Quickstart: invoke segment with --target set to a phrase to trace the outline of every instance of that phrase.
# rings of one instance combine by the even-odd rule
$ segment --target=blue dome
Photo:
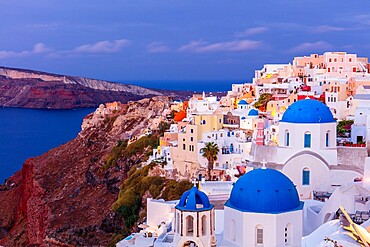
[[[258,110],[254,109],[251,109],[248,114],[248,116],[258,116]]]
[[[242,118],[241,116],[241,120],[245,120],[247,118],[243,116]]]
[[[240,100],[238,104],[239,105],[248,105],[248,103],[244,100]]]
[[[288,108],[285,112],[282,118],[281,122],[296,123],[330,123],[335,121],[331,112],[329,108],[324,104],[316,100],[306,99],[304,100],[300,100],[294,103],[290,106]]]
[[[292,181],[282,173],[273,169],[256,169],[247,173],[238,179],[233,188],[229,199],[225,205],[243,212],[268,213],[272,214],[298,210],[302,209],[303,205],[299,199],[298,193]]]
[[[177,209],[184,211],[200,211],[209,210],[213,208],[214,206],[210,203],[207,195],[203,192],[198,190],[198,189],[195,185],[193,188],[183,193],[178,204],[176,206]]]

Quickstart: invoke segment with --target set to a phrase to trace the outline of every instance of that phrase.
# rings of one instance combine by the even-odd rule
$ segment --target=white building
[[[224,227],[223,241],[219,246],[236,246],[240,247],[259,246],[269,247],[292,246],[301,246],[301,239],[303,235],[303,225],[302,221],[303,215],[302,211],[303,207],[303,203],[299,201],[298,193],[293,184],[285,175],[275,170],[262,168],[251,171],[242,176],[235,184],[231,192],[230,199],[226,202],[224,212]]]
[[[132,246],[143,247],[151,246],[158,247],[182,247],[186,246],[201,247],[211,247],[215,246],[234,247],[265,246],[263,247],[301,246],[303,223],[303,202],[299,201],[298,194],[292,182],[284,175],[277,170],[263,168],[251,171],[240,178],[233,186],[229,199],[226,203],[224,210],[215,210],[207,195],[196,187],[185,192],[175,207],[173,202],[166,203],[162,201],[148,199],[148,208],[148,225],[144,225],[145,230],[140,233],[131,235],[116,245],[120,247]]]
[[[192,114],[193,115],[204,114],[212,114],[217,108],[219,104],[219,103],[216,96],[212,96],[206,97],[204,92],[202,96],[202,97],[195,95],[189,100],[189,103],[187,111],[187,117],[190,118]]]
[[[328,107],[319,101],[307,99],[298,101],[291,105],[284,114],[279,124],[278,146],[276,152],[270,161],[281,165],[281,171],[290,178],[297,187],[300,197],[304,199],[312,198],[313,191],[333,191],[336,186],[346,185],[358,177],[362,176],[359,172],[338,166],[338,156],[336,142],[336,123]]]
[[[370,135],[370,94],[355,94],[353,97],[354,107],[356,107],[355,110],[354,119],[354,123],[351,127],[351,142],[356,143],[363,142],[367,142]]]

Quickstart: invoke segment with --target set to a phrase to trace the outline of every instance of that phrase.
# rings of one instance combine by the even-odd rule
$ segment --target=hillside
[[[120,111],[91,124],[94,114],[87,115],[84,120],[83,129],[74,140],[51,150],[41,156],[29,159],[24,164],[21,170],[7,180],[5,184],[0,186],[0,246],[107,246],[115,238],[120,238],[129,232],[134,222],[145,207],[145,198],[135,204],[136,209],[130,213],[129,219],[122,213],[126,203],[121,201],[126,192],[119,190],[131,173],[135,175],[122,189],[131,187],[138,183],[142,183],[141,190],[134,196],[152,196],[157,197],[161,194],[173,195],[181,193],[189,187],[183,186],[180,189],[173,185],[176,181],[153,177],[154,181],[160,181],[162,187],[152,188],[148,182],[138,180],[141,176],[147,176],[148,170],[143,170],[143,175],[139,175],[131,169],[146,160],[148,153],[158,142],[158,137],[170,120],[165,115],[164,110],[168,108],[170,102],[168,97],[155,97],[125,104]],[[131,136],[141,138],[127,146],[127,140]],[[150,136],[143,135],[149,125],[154,133]],[[175,192],[168,191],[164,186],[167,182]]]
[[[189,95],[189,92],[178,92],[172,91],[154,90],[132,85],[111,82],[80,77],[60,75],[30,70],[0,67],[0,106],[7,107],[36,108],[61,109],[66,109],[84,107],[96,107],[102,103],[117,101],[125,103],[132,100],[137,100],[157,96],[181,97],[181,95]]]

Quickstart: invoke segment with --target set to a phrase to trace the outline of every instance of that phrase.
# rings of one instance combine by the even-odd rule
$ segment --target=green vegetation
[[[255,104],[254,103],[254,107],[259,109],[260,110],[265,110],[267,107],[267,103],[271,100],[272,96],[272,94],[268,93],[264,93],[262,94],[261,94],[259,98]]]
[[[141,153],[146,152],[144,157],[148,158],[152,151],[152,149],[157,148],[159,144],[159,140],[160,136],[163,136],[164,132],[170,128],[170,123],[164,122],[159,123],[159,129],[156,133],[152,135],[144,136],[128,145],[128,140],[119,140],[116,146],[112,148],[105,161],[104,169],[107,169],[112,166],[116,165],[119,160],[124,157],[128,158]]]
[[[143,153],[143,151],[147,150],[147,154],[146,152],[145,155],[147,158],[154,147],[155,148],[158,147],[159,143],[159,136],[157,135],[151,135],[149,136],[144,136],[129,145],[127,140],[122,141],[120,140],[118,141],[116,146],[111,150],[106,159],[104,168],[106,169],[115,165],[116,165],[118,160],[123,157],[129,158],[137,154]],[[148,149],[149,146],[149,151]]]
[[[118,160],[122,155],[124,149],[125,150],[127,146],[128,140],[120,140],[116,143],[118,144],[114,147],[113,148],[106,158],[105,167],[106,168],[113,166]]]
[[[208,179],[212,180],[211,179],[211,170],[213,169],[213,165],[216,160],[217,160],[217,156],[219,152],[219,148],[217,144],[213,142],[208,142],[204,145],[206,146],[202,148],[201,151],[203,153],[202,156],[206,158],[208,162]]]
[[[342,120],[337,123],[337,135],[340,136],[349,136],[349,135],[351,131],[351,125],[355,122],[352,120]]]
[[[134,167],[129,171],[128,176],[121,188],[117,201],[113,205],[113,210],[122,217],[125,219],[125,232],[132,228],[139,219],[139,212],[142,207],[142,197],[149,193],[151,198],[162,198],[165,200],[170,200],[179,199],[183,192],[191,188],[192,184],[188,181],[181,181],[179,182],[161,177],[157,176],[148,176],[149,171],[155,166],[155,164],[151,164],[142,168],[138,168]],[[144,215],[140,216],[144,218]]]

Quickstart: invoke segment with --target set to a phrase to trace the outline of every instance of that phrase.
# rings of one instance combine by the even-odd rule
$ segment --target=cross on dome
[[[198,183],[197,179],[195,177],[192,182],[194,186],[192,187],[196,187]]]
[[[266,169],[266,165],[267,163],[264,158],[262,162],[261,161],[262,165],[262,169]]]

